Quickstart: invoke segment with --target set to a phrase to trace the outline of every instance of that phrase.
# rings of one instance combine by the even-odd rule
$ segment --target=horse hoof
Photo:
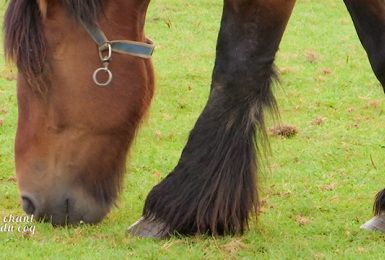
[[[385,234],[385,214],[384,214],[373,217],[371,220],[370,220],[361,226],[362,229],[366,229],[367,230],[384,232]]]
[[[165,228],[165,224],[155,220],[149,220],[142,217],[128,228],[128,233],[134,236],[136,236],[144,238],[156,238],[161,239],[166,238],[170,236],[169,232],[167,228]]]

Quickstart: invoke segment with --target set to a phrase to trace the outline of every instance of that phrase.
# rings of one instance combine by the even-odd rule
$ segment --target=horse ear
[[[37,1],[41,15],[43,19],[45,19],[47,14],[47,4],[48,6],[47,1],[49,0],[37,0]]]

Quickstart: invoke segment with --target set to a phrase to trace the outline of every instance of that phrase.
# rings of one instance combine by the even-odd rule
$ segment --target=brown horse
[[[143,116],[147,110],[153,95],[154,83],[153,68],[150,60],[135,56],[113,53],[109,68],[113,73],[113,79],[109,86],[103,88],[97,87],[92,78],[93,73],[101,64],[96,45],[81,23],[97,24],[111,40],[122,39],[140,42],[147,42],[143,30],[146,11],[149,1],[137,0],[93,1],[57,0],[36,1],[24,0],[12,0],[5,16],[5,47],[7,56],[16,62],[19,70],[17,84],[19,115],[15,149],[17,178],[24,209],[27,213],[50,220],[55,224],[86,222],[93,223],[100,221],[109,211],[118,194],[125,165],[125,158]]]
[[[16,170],[24,209],[28,213],[56,224],[94,223],[99,221],[107,214],[118,194],[127,153],[133,138],[152,97],[154,84],[151,62],[143,57],[119,53],[119,47],[105,39],[126,39],[141,47],[146,41],[143,31],[148,0],[11,0],[5,19],[5,48],[7,56],[16,62],[19,70],[18,84],[19,119],[16,142]],[[275,76],[274,59],[296,0],[225,0],[218,41],[216,58],[209,100],[191,133],[180,160],[173,172],[152,190],[146,200],[142,219],[129,230],[135,235],[162,237],[177,232],[181,234],[210,233],[214,235],[242,233],[245,229],[250,212],[258,210],[258,197],[256,185],[256,174],[258,170],[257,152],[266,137],[264,122],[264,111],[275,110],[276,105],[270,85]],[[377,78],[385,87],[385,2],[378,0],[344,0]],[[380,192],[376,200],[375,212],[378,216],[385,211],[385,192]],[[100,58],[104,65],[92,78],[92,74],[100,65]],[[98,88],[99,83],[106,83],[106,87]]]

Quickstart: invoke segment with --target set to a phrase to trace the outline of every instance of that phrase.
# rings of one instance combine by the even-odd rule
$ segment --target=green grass
[[[277,57],[277,66],[283,71],[280,85],[275,88],[280,107],[282,123],[294,125],[299,129],[298,135],[289,139],[271,137],[272,154],[269,159],[272,170],[261,175],[261,189],[264,206],[258,222],[251,220],[250,230],[243,236],[216,238],[209,237],[177,238],[162,241],[130,237],[125,234],[126,228],[140,216],[145,197],[152,187],[175,166],[188,135],[206,101],[214,58],[215,44],[221,11],[221,1],[203,0],[190,1],[168,0],[153,0],[148,15],[146,32],[158,45],[154,58],[157,81],[157,90],[149,118],[142,128],[131,153],[123,192],[116,209],[99,225],[73,228],[54,228],[46,224],[36,224],[36,235],[24,237],[18,233],[0,233],[0,259],[45,257],[58,258],[122,258],[201,259],[244,258],[279,259],[376,259],[383,258],[384,235],[360,230],[360,225],[370,218],[374,194],[385,186],[383,174],[385,167],[385,105],[383,91],[372,72],[342,1],[329,0],[317,1],[306,0],[298,1]],[[4,122],[0,129],[0,222],[6,214],[22,214],[16,185],[11,178],[14,174],[13,146],[17,117],[15,81],[5,80],[9,73],[1,58],[0,69],[0,120]],[[316,125],[311,122],[321,117],[324,124]],[[309,56],[315,57],[311,63]]]

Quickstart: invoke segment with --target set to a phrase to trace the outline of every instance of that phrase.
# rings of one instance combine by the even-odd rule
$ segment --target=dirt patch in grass
[[[320,126],[324,124],[326,120],[326,118],[322,117],[318,117],[314,119],[311,123],[311,124],[316,126]]]
[[[300,225],[300,226],[304,226],[305,225],[310,224],[310,219],[304,216],[296,216],[295,219],[296,223]]]
[[[313,63],[317,63],[320,59],[320,55],[314,50],[307,50],[305,53],[305,57],[308,62]]]
[[[16,183],[17,181],[17,180],[16,176],[12,176],[8,178],[7,181],[9,182]]]
[[[323,75],[327,75],[332,74],[333,71],[329,68],[325,67],[323,68],[321,68],[320,71]]]
[[[381,107],[381,100],[374,99],[376,100],[369,100],[367,106],[369,108],[373,108],[375,109],[379,107],[380,105]]]
[[[294,68],[290,67],[282,67],[278,69],[279,74],[282,75],[290,74],[295,72],[296,70]]]
[[[12,68],[6,68],[2,70],[0,74],[1,75],[0,77],[5,80],[9,81],[13,81],[16,80],[17,77],[16,70]]]
[[[274,136],[286,138],[291,138],[297,135],[299,131],[297,127],[290,125],[282,124],[273,127],[269,129],[270,134]]]
[[[330,183],[332,184],[327,184],[320,186],[320,189],[323,191],[331,191],[335,190],[337,185],[335,184],[337,183]]]
[[[237,255],[239,251],[240,251],[247,248],[247,246],[243,241],[242,239],[234,239],[232,240],[226,244],[224,244],[221,248],[224,253],[228,256],[233,257]]]

